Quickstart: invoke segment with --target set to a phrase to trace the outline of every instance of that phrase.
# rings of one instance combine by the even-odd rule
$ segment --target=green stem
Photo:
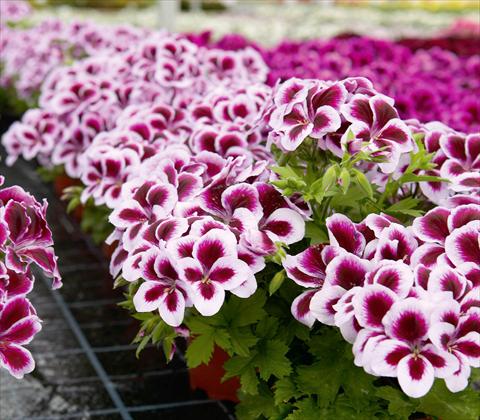
[[[332,197],[328,197],[324,202],[321,217],[320,222],[323,224],[327,216],[329,208],[329,206],[332,200]]]
[[[288,163],[291,158],[292,154],[290,153],[283,153],[278,161],[278,165],[280,166],[284,166]]]

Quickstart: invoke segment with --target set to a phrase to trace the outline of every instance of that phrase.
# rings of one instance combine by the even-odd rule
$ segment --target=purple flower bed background
[[[332,80],[361,76],[369,78],[377,90],[394,98],[401,118],[415,118],[423,122],[438,120],[457,130],[470,133],[480,130],[480,103],[477,99],[480,95],[480,51],[478,39],[475,34],[466,37],[452,36],[421,40],[415,39],[392,41],[347,35],[327,40],[285,41],[271,48],[265,48],[241,35],[230,34],[215,42],[210,31],[198,34],[185,34],[188,39],[198,45],[227,50],[238,50],[250,46],[260,52],[269,69],[267,83],[272,86],[293,77]],[[18,97],[30,104],[34,104],[41,84],[52,70],[63,64],[86,57],[124,50],[126,45],[152,35],[152,30],[129,27],[116,27],[111,30],[94,23],[75,23],[67,24],[53,20],[28,29],[3,25],[0,46],[0,87],[13,88]]]
[[[253,47],[261,53],[270,70],[267,83],[272,86],[276,83],[294,77],[306,79],[313,78],[325,80],[337,80],[349,77],[363,76],[372,80],[376,89],[395,99],[395,104],[401,118],[416,118],[423,122],[438,120],[457,130],[469,133],[478,131],[480,127],[480,103],[477,99],[480,95],[480,51],[478,39],[458,38],[450,44],[441,40],[412,40],[398,42],[353,36],[340,37],[328,40],[286,41],[270,49],[266,49],[236,34],[229,35],[216,42],[209,42],[209,33],[189,37],[193,41],[202,44],[209,44],[217,48],[235,50],[249,46]],[[459,55],[439,46],[449,47],[463,54]]]

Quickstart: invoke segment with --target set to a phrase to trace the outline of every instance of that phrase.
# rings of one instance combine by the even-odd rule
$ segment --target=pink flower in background
[[[11,22],[18,22],[28,17],[31,13],[32,9],[30,5],[27,1],[21,0],[11,0],[7,1],[0,2],[0,23]]]

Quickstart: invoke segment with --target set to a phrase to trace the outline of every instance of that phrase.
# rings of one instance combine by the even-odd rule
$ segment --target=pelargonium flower
[[[20,379],[26,374],[32,372],[36,365],[30,352],[22,346],[31,342],[34,337],[41,329],[41,323],[31,303],[24,296],[20,296],[11,299],[0,308],[0,366],[6,368],[12,376]]]
[[[62,283],[57,264],[57,259],[54,253],[52,235],[45,219],[47,206],[46,200],[41,204],[31,195],[26,193],[19,185],[7,188],[0,189],[0,345],[0,366],[6,368],[15,378],[21,378],[32,371],[35,365],[31,353],[23,347],[31,341],[41,328],[41,324],[34,308],[26,296],[34,288],[34,278],[31,271],[32,262],[39,266],[45,275],[53,278],[53,288],[61,287]],[[4,183],[4,178],[0,176],[0,185]]]
[[[451,375],[445,379],[446,385],[452,392],[457,392],[466,388],[471,371],[471,367],[480,367],[480,316],[477,311],[471,311],[465,315],[461,313],[460,305],[455,302],[448,302],[440,306],[432,315],[432,324],[429,330],[429,338],[436,347],[452,354],[458,359],[458,369]]]
[[[382,376],[398,377],[399,383],[403,391],[411,397],[418,398],[425,395],[430,389],[433,384],[435,377],[447,378],[456,372],[459,367],[458,359],[449,352],[437,347],[430,343],[425,344],[430,328],[429,313],[420,300],[413,298],[409,298],[394,304],[382,319],[386,335],[385,339],[379,343],[377,348],[367,362],[375,373]]]
[[[303,81],[296,79],[292,79],[281,86],[274,97],[274,109],[270,116],[269,123],[273,130],[273,136],[278,137],[280,146],[288,151],[294,150],[309,136],[315,139],[321,139],[328,133],[336,131],[341,126],[340,108],[345,102],[347,95],[346,88],[340,83],[327,84],[316,81]]]
[[[186,285],[179,277],[175,264],[166,251],[153,248],[143,255],[140,267],[142,277],[145,281],[141,284],[134,297],[133,301],[135,308],[138,312],[150,312],[158,309],[163,320],[169,325],[176,327],[182,324],[185,308],[187,306],[191,306],[186,290]]]
[[[225,298],[225,291],[233,291],[243,283],[251,274],[249,266],[243,261],[238,258],[237,243],[234,235],[230,232],[213,228],[194,244],[191,257],[182,258],[178,263],[181,278],[188,284],[193,305],[202,315],[209,316],[218,312]]]
[[[140,163],[140,157],[136,151],[129,148],[118,149],[99,142],[99,145],[93,145],[85,153],[84,169],[82,172],[82,181],[86,187],[82,193],[82,201],[85,202],[92,196],[95,201],[96,205],[105,204],[111,208],[120,200],[121,187],[128,178],[129,174],[137,168]]]
[[[299,321],[311,327],[316,320],[339,328],[344,338],[353,344],[355,363],[374,375],[397,377],[402,389],[407,395],[417,398],[426,394],[432,386],[435,377],[444,379],[451,392],[458,392],[467,386],[471,367],[480,365],[480,325],[477,311],[480,276],[479,263],[480,205],[468,204],[452,209],[438,207],[415,219],[412,227],[404,227],[395,219],[382,215],[370,215],[359,224],[352,223],[345,215],[336,214],[326,219],[330,244],[316,245],[295,256],[286,256],[284,266],[289,277],[307,290],[293,301],[292,313]]]
[[[83,155],[92,142],[96,135],[105,130],[107,126],[107,121],[97,112],[87,112],[75,114],[71,116],[67,124],[62,124],[64,127],[63,134],[58,140],[54,148],[52,156],[52,163],[56,165],[64,165],[65,171],[67,175],[73,178],[77,178],[81,176]]]
[[[456,192],[463,191],[476,191],[480,190],[480,134],[473,134],[466,136],[458,134],[451,134],[453,135],[443,136],[440,140],[440,147],[447,157],[447,159],[441,167],[440,172],[441,176],[451,181],[449,188]]]
[[[42,205],[20,187],[15,186],[0,190],[0,216],[4,221],[3,225],[4,239],[1,249],[5,256],[5,264],[7,268],[20,274],[27,272],[31,263],[36,263],[48,276],[53,278],[53,285],[55,289],[61,286],[61,279],[58,269],[53,247],[52,235],[46,221],[47,202],[45,200]]]
[[[27,1],[19,0],[11,0],[0,4],[0,21],[2,24],[6,22],[18,22],[30,15],[32,10],[30,5]]]
[[[345,118],[352,124],[343,136],[342,141],[347,150],[352,154],[364,148],[377,156],[386,158],[386,162],[380,162],[379,166],[385,173],[391,173],[398,164],[401,153],[406,153],[413,150],[413,144],[409,130],[405,123],[399,119],[398,113],[393,106],[393,102],[390,98],[380,95],[369,97],[358,93],[350,101],[342,106],[341,111]]]
[[[27,160],[37,157],[45,164],[52,164],[51,156],[56,144],[61,137],[64,127],[51,113],[38,109],[30,109],[24,115],[21,122],[16,121],[2,138],[2,143],[5,147],[8,153],[7,164],[11,166],[20,155]]]

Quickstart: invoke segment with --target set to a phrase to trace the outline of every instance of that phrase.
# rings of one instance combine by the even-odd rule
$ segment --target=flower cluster
[[[317,140],[319,149],[327,150],[340,157],[346,152],[353,155],[362,151],[383,159],[379,166],[384,173],[391,173],[398,167],[401,155],[413,151],[413,141],[408,128],[404,122],[400,120],[392,99],[378,93],[366,78],[351,78],[335,83],[312,80],[291,79],[281,85],[274,96],[272,112],[269,119],[269,124],[272,128],[270,135],[271,140],[285,151],[292,151],[298,148],[307,137]]]
[[[420,187],[425,195],[434,204],[452,207],[463,204],[480,204],[480,133],[467,134],[457,132],[439,123],[420,124],[416,121],[411,120],[406,122],[413,133],[424,135],[424,142],[426,150],[433,155],[432,161],[437,167],[424,172],[425,175],[434,176],[439,176],[449,182],[420,182]]]
[[[276,47],[263,52],[265,61],[270,69],[268,81],[272,86],[279,80],[285,80],[292,77],[337,80],[352,76],[368,77],[374,84],[376,89],[394,98],[401,118],[416,118],[423,122],[439,120],[455,129],[470,133],[479,130],[480,112],[479,105],[476,99],[480,94],[477,75],[480,62],[478,55],[461,57],[440,48],[424,49],[413,52],[407,48],[394,42],[358,37],[326,40],[313,40],[301,42],[283,42]]]
[[[37,202],[35,198],[17,186],[0,189],[0,250],[2,257],[0,264],[0,366],[5,367],[15,378],[20,378],[34,369],[34,361],[30,352],[25,347],[41,329],[41,324],[34,308],[26,296],[33,289],[34,279],[31,269],[32,263],[36,264],[46,275],[53,278],[53,288],[58,288],[62,285],[53,248],[52,235],[45,218],[47,207],[46,200],[42,203]],[[4,184],[1,178],[0,185]]]
[[[116,276],[120,271],[127,281],[144,280],[134,297],[135,309],[140,312],[148,312],[158,309],[164,321],[173,326],[179,326],[183,320],[185,308],[192,305],[203,315],[209,316],[218,312],[223,303],[226,290],[242,298],[250,297],[257,288],[255,274],[265,267],[264,257],[275,254],[279,243],[291,244],[302,239],[304,235],[304,219],[293,204],[286,199],[272,186],[266,183],[266,161],[251,163],[244,156],[224,157],[205,150],[194,154],[185,147],[173,145],[145,160],[122,187],[121,196],[109,219],[116,229],[109,240],[120,240],[111,262],[111,273]]]
[[[271,89],[263,83],[266,77],[266,67],[258,54],[252,48],[233,52],[200,48],[183,38],[166,34],[159,34],[129,50],[112,56],[95,56],[53,71],[43,85],[40,100],[41,108],[28,111],[21,122],[14,124],[3,139],[11,163],[20,155],[26,158],[38,157],[45,165],[63,165],[68,176],[80,178],[85,188],[80,196],[83,203],[92,198],[96,206],[104,205],[113,210],[110,220],[115,228],[110,240],[119,242],[110,264],[115,277],[120,273],[128,281],[144,280],[134,298],[136,310],[142,312],[158,309],[166,323],[177,326],[182,323],[185,307],[193,305],[204,315],[212,315],[220,310],[226,291],[248,298],[257,288],[254,274],[265,267],[264,257],[276,253],[279,243],[289,244],[304,238],[304,219],[295,205],[268,183],[267,165],[272,159],[264,140],[267,127],[262,116],[271,98]]]
[[[82,180],[77,203],[104,208],[114,229],[107,241],[114,249],[109,268],[117,284],[130,283],[128,305],[133,312],[150,313],[145,317],[177,328],[196,315],[213,316],[237,297],[250,298],[265,283],[257,281],[266,264],[282,264],[290,278],[308,289],[293,301],[292,312],[304,325],[313,326],[315,320],[338,327],[346,340],[354,345],[355,363],[376,376],[398,376],[401,387],[409,396],[420,397],[429,391],[435,377],[444,378],[451,391],[465,389],[472,366],[478,366],[478,315],[475,301],[478,290],[479,241],[478,134],[463,134],[438,123],[421,124],[418,120],[403,121],[393,99],[378,92],[367,77],[351,77],[336,82],[294,78],[272,88],[266,83],[268,70],[258,51],[245,45],[235,51],[199,46],[182,36],[158,32],[123,49],[91,56],[50,72],[42,87],[38,109],[32,109],[2,137],[11,164],[19,157],[39,159],[43,166],[61,165],[70,177]],[[441,205],[407,227],[392,216],[398,214],[402,221],[430,207],[425,197]],[[285,256],[285,247],[324,242],[328,232],[330,245],[314,245],[295,256]],[[425,58],[425,66],[446,58],[433,53]],[[387,50],[383,60],[400,63],[400,57]],[[410,51],[403,49],[402,61],[411,58]],[[323,73],[336,79],[336,72]]]
[[[43,82],[51,71],[68,62],[90,56],[107,54],[122,51],[138,42],[148,34],[148,30],[124,26],[119,26],[114,28],[104,27],[91,23],[78,23],[66,24],[58,20],[48,20],[27,29],[13,27],[1,26],[2,36],[0,40],[0,88],[13,87],[19,98],[26,100],[29,104],[33,104]],[[16,1],[1,1],[0,15],[4,17],[3,8],[8,8],[15,5]]]
[[[194,126],[203,127],[219,118],[219,124],[211,127],[225,151],[233,147],[233,142],[228,136],[223,140],[220,128],[232,133],[231,137],[237,136],[238,147],[246,146],[255,153],[255,146],[259,139],[258,133],[249,133],[253,112],[257,112],[270,89],[262,85],[255,89],[255,84],[263,81],[266,76],[266,68],[260,57],[255,51],[248,49],[237,52],[227,52],[213,49],[205,50],[180,37],[161,33],[124,51],[106,55],[101,54],[76,62],[72,67],[60,67],[50,73],[43,85],[39,102],[41,108],[29,110],[21,121],[14,124],[3,138],[3,143],[9,154],[8,164],[12,164],[19,155],[27,159],[38,157],[44,166],[64,165],[67,175],[78,178],[90,170],[81,167],[96,165],[88,159],[86,151],[98,134],[114,129],[129,132],[126,137],[136,135],[147,147],[151,156],[152,151],[165,146],[166,142],[184,142]],[[238,95],[238,105],[224,116],[218,118],[222,104],[221,92],[225,93],[225,86],[232,86],[231,95]],[[204,94],[218,88],[216,98],[205,100]],[[249,99],[242,89],[249,84],[249,90],[257,99]],[[104,138],[95,143],[112,143]]]
[[[356,366],[362,366],[368,373],[379,376],[397,377],[402,390],[408,395],[416,398],[425,395],[431,387],[435,377],[444,379],[448,388],[455,393],[467,387],[471,367],[480,367],[480,315],[478,311],[480,279],[480,205],[468,204],[451,209],[436,207],[424,216],[416,218],[411,227],[406,227],[390,216],[370,214],[360,223],[356,224],[343,214],[335,214],[326,220],[329,237],[329,245],[315,245],[294,256],[287,256],[283,264],[289,277],[308,290],[296,298],[292,305],[292,312],[296,319],[310,327],[317,320],[324,324],[337,326],[346,340],[353,344]]]
[[[24,19],[31,14],[31,7],[27,1],[23,0],[8,0],[0,3],[0,24],[9,23],[15,23],[20,21]]]
[[[225,76],[229,66],[234,73],[239,64],[227,50],[246,50],[250,48],[257,50],[263,57],[267,66],[256,67],[258,60],[244,53],[242,67],[252,74],[262,74],[268,71],[268,84],[272,86],[276,83],[292,77],[338,80],[351,76],[367,77],[374,83],[376,89],[394,98],[401,118],[416,118],[423,122],[439,120],[455,129],[470,133],[478,130],[480,110],[476,99],[480,94],[478,79],[479,58],[475,48],[477,42],[476,38],[456,39],[455,45],[466,50],[458,55],[448,50],[454,48],[442,42],[419,40],[392,41],[380,40],[364,37],[340,37],[327,40],[285,41],[272,47],[262,47],[238,35],[230,34],[215,42],[209,42],[209,33],[197,35],[189,34],[180,37],[189,39],[202,48],[202,57],[196,57],[195,47],[187,42],[181,46],[177,39],[174,50],[167,54],[160,54],[166,61],[153,69],[151,63],[158,48],[166,50],[168,46],[156,46],[156,41],[170,43],[153,31],[125,26],[104,27],[91,23],[73,23],[67,24],[57,20],[49,20],[28,29],[2,27],[2,38],[0,42],[1,68],[0,87],[14,87],[19,97],[33,103],[41,84],[50,73],[63,64],[89,56],[109,55],[133,48],[147,38],[151,40],[145,43],[144,56],[135,63],[135,72],[138,77],[155,76],[157,81],[172,88],[185,88],[184,78],[198,74],[198,62],[203,61],[213,81],[218,70]],[[185,56],[179,68],[175,56],[180,52]],[[210,57],[208,50],[215,50]],[[221,55],[218,50],[226,50]]]

